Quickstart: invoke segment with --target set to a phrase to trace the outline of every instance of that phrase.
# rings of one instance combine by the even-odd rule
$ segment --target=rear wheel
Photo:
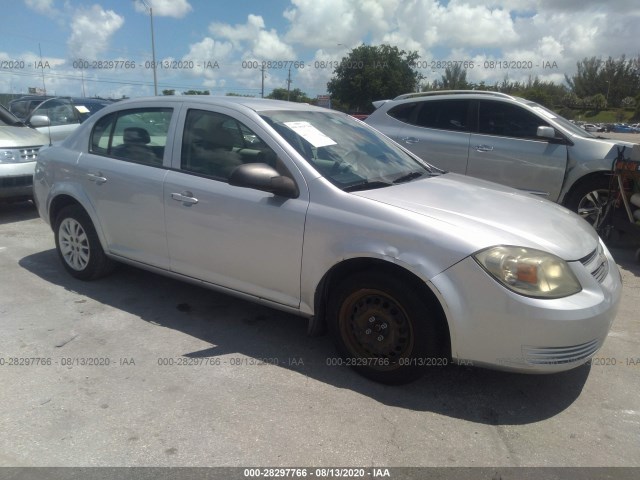
[[[423,300],[417,292],[392,274],[361,272],[346,278],[334,289],[329,301],[328,322],[342,357],[342,364],[352,367],[365,377],[385,384],[401,384],[416,380],[424,374],[424,367],[429,365],[446,364],[446,359],[437,359],[438,335],[436,309]]]
[[[77,205],[71,205],[62,209],[56,218],[54,226],[56,249],[65,269],[73,276],[78,279],[87,280],[98,278],[111,272],[114,264],[105,254],[90,218],[83,208]]]

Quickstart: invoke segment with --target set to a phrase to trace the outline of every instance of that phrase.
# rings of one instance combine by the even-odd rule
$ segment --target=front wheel
[[[86,280],[98,278],[107,274],[113,269],[113,262],[106,256],[98,238],[97,234],[90,218],[83,208],[78,205],[71,205],[62,209],[56,218],[54,226],[56,249],[65,269],[75,278]]]
[[[577,213],[595,228],[598,229],[603,224],[608,211],[607,209],[610,197],[610,178],[603,176],[599,176],[585,180],[578,184],[574,190],[566,200],[564,206]]]
[[[423,300],[415,289],[410,288],[391,273],[387,274],[361,272],[345,279],[334,289],[329,301],[328,322],[342,357],[342,364],[350,366],[367,378],[386,384],[403,384],[419,379],[424,373],[424,366],[442,364],[447,359],[438,359],[437,316],[437,310]]]

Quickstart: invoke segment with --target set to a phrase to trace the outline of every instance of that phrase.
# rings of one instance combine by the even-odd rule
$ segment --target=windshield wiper
[[[387,187],[392,185],[391,183],[380,181],[371,181],[365,180],[365,181],[350,185],[342,189],[346,192],[351,192],[372,189]]]
[[[407,174],[402,175],[394,180],[393,183],[396,184],[407,182],[417,178],[421,177],[425,174],[424,173],[419,171],[414,171]]]

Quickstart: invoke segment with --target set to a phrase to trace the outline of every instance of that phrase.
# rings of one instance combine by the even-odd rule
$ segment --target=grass
[[[571,112],[572,116],[564,116],[578,121],[582,121],[590,123],[632,123],[632,118],[635,111],[628,109],[603,110],[599,112],[594,111],[576,110],[572,109],[568,111]]]

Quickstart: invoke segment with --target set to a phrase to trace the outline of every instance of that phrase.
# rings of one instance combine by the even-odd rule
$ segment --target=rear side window
[[[404,103],[394,107],[390,109],[387,113],[390,116],[396,119],[405,123],[413,123],[417,109],[419,104],[415,102],[410,103]]]
[[[159,166],[163,164],[164,151],[166,146],[168,130],[173,109],[167,108],[125,110],[108,115],[97,121],[93,128],[91,138],[90,151],[95,154],[104,155],[134,162]]]
[[[469,131],[468,119],[470,101],[466,100],[430,100],[421,102],[421,107],[416,117],[415,124],[422,127],[445,130],[461,131],[464,132]]]
[[[479,104],[479,133],[491,135],[533,139],[537,138],[537,128],[540,126],[549,126],[547,122],[530,112],[518,106],[503,102],[491,101],[481,101]]]

